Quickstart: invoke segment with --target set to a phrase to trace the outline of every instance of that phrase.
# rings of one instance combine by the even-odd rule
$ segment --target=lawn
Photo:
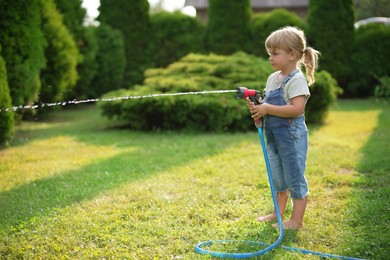
[[[123,129],[101,117],[94,105],[73,109],[53,112],[32,122],[24,122],[17,127],[16,137],[11,147],[0,151],[0,258],[75,259],[95,258],[100,259],[211,259],[207,256],[198,254],[193,250],[197,243],[210,240],[227,239],[274,242],[279,232],[266,223],[258,223],[254,218],[272,210],[272,203],[257,131],[236,134],[153,132],[136,132]],[[390,144],[390,105],[372,100],[342,100],[331,109],[324,126],[310,126],[310,142],[307,175],[311,192],[303,230],[286,232],[283,245],[340,255],[371,259],[387,259],[390,246]],[[313,256],[306,256],[278,248],[265,255],[263,259],[318,259]],[[291,204],[286,216],[291,215]],[[231,250],[222,247],[217,250]]]

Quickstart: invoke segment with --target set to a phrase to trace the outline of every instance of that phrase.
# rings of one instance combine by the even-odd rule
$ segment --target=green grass
[[[125,258],[132,259],[211,259],[194,251],[194,246],[201,241],[226,239],[274,242],[279,234],[268,224],[255,222],[256,216],[272,211],[272,202],[257,132],[235,134],[154,132],[144,133],[118,129],[99,115],[99,111],[92,106],[81,109],[54,112],[44,119],[38,119],[34,122],[24,122],[18,127],[13,146],[0,151],[0,258],[13,259],[17,258],[74,259],[96,258],[101,259]],[[320,127],[310,126],[310,144],[307,174],[311,193],[303,230],[286,232],[283,245],[341,255],[373,259],[387,259],[390,246],[390,164],[388,160],[390,152],[390,106],[369,100],[340,101],[330,112],[326,124]],[[303,255],[278,248],[265,255],[263,259],[302,259]],[[255,251],[260,248],[239,244],[213,246],[212,250],[236,252]],[[290,205],[286,215],[292,214]],[[313,256],[304,256],[310,259],[318,259]]]

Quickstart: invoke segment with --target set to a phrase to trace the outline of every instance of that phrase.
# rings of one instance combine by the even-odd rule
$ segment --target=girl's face
[[[282,70],[280,71],[288,70],[292,64],[291,64],[293,60],[292,53],[293,52],[288,52],[282,49],[276,48],[275,49],[269,50],[268,51],[269,56],[269,60],[272,66],[275,70]]]

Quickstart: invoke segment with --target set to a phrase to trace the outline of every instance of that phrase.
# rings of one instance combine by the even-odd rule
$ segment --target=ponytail
[[[315,82],[315,78],[314,75],[315,71],[318,67],[318,60],[321,53],[313,48],[311,47],[307,47],[304,51],[304,56],[302,61],[305,67],[306,71],[306,77],[308,81],[308,85],[310,86],[311,85]]]

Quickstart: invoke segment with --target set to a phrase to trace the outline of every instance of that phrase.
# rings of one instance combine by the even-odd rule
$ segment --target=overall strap
[[[299,69],[297,69],[293,71],[286,76],[283,80],[281,84],[281,87],[284,87],[287,83],[293,76],[299,72]]]

